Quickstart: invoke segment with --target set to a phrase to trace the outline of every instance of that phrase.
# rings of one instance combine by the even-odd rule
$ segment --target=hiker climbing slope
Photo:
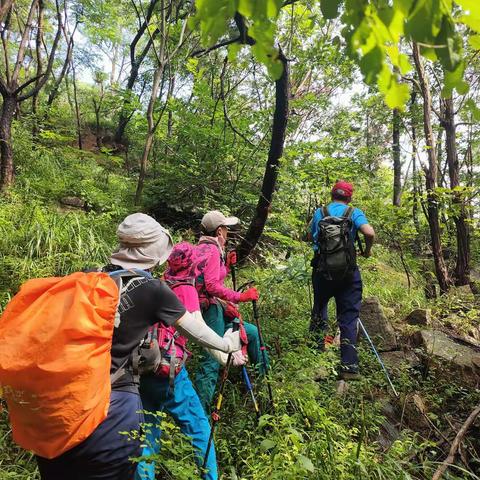
[[[314,300],[310,330],[315,334],[319,349],[323,350],[328,326],[323,314],[330,298],[335,297],[338,324],[340,328],[341,354],[340,376],[345,379],[352,379],[358,376],[359,368],[356,344],[359,313],[362,297],[362,279],[356,260],[355,240],[358,232],[364,234],[366,246],[363,255],[369,258],[375,235],[374,229],[368,224],[366,216],[360,209],[349,206],[353,193],[353,185],[344,181],[338,181],[331,190],[332,201],[328,206],[319,208],[315,211],[311,225],[311,233],[315,255],[312,261],[313,272],[312,277],[313,282]]]
[[[229,327],[233,319],[240,317],[235,305],[241,302],[249,302],[258,299],[258,291],[253,287],[242,293],[230,289],[224,286],[224,281],[232,265],[236,263],[235,251],[225,255],[225,247],[228,235],[228,228],[239,223],[239,219],[235,217],[225,217],[220,211],[210,211],[203,216],[201,223],[201,236],[198,243],[200,254],[206,259],[197,281],[197,285],[203,317],[208,326],[220,335]],[[198,394],[206,412],[210,412],[210,406],[215,392],[220,366],[216,359],[204,352],[195,377],[195,383]],[[258,369],[262,375],[269,366],[263,364],[260,341],[257,327],[247,322],[243,323],[248,339],[248,358]]]
[[[140,391],[143,406],[146,412],[145,419],[149,425],[146,432],[146,444],[141,455],[146,457],[159,452],[161,446],[160,439],[161,433],[160,424],[161,418],[156,417],[154,412],[165,412],[171,415],[183,433],[192,439],[192,443],[197,452],[197,462],[201,467],[206,453],[210,431],[210,424],[196,392],[190,380],[185,364],[189,354],[186,348],[186,339],[177,333],[174,327],[159,327],[158,339],[164,354],[163,364],[155,371],[141,376]],[[174,247],[167,261],[168,265],[163,278],[189,312],[203,322],[200,311],[200,306],[194,280],[198,273],[198,268],[202,260],[196,253],[196,247],[186,242],[181,242]],[[214,444],[211,445],[205,467],[207,471],[204,477],[207,480],[217,480],[218,476]],[[137,468],[136,479],[141,480],[155,480],[154,462],[142,461]],[[207,350],[224,364],[228,355],[217,350],[209,349]],[[237,365],[245,363],[241,350],[233,353],[238,360]]]
[[[11,386],[12,394],[6,397],[11,417],[14,438],[22,446],[35,452],[42,480],[132,480],[136,466],[129,458],[140,455],[140,442],[120,433],[138,429],[143,418],[138,386],[137,365],[145,367],[145,359],[135,354],[150,326],[159,322],[176,329],[202,346],[233,352],[240,348],[239,334],[227,332],[223,339],[189,313],[165,283],[153,278],[149,271],[166,260],[172,248],[171,236],[150,216],[139,213],[128,216],[118,228],[119,249],[111,255],[110,262],[103,270],[113,276],[121,270],[121,292],[104,272],[78,273],[62,278],[36,279],[27,282],[6,308],[0,322],[0,383]],[[17,393],[35,399],[35,403],[19,402]],[[12,329],[12,323],[20,323],[21,328]],[[15,358],[22,358],[22,363],[15,362]]]

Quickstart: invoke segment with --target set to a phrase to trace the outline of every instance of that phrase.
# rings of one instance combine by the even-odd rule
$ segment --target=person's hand
[[[237,261],[237,256],[236,251],[231,251],[227,253],[226,260],[226,264],[227,268],[231,268],[232,266],[236,265]]]
[[[244,302],[255,301],[259,299],[259,294],[256,288],[252,287],[245,291],[246,292],[241,293],[239,301]]]
[[[240,319],[241,315],[236,306],[232,303],[231,302],[227,302],[224,312],[225,317],[232,320],[237,318]]]
[[[241,350],[239,351],[233,352],[232,356],[232,360],[233,366],[241,366],[245,365],[248,361],[248,356],[246,356]]]
[[[228,351],[225,353],[232,353],[240,350],[241,348],[240,333],[238,330],[234,332],[232,328],[229,328],[225,333],[223,337],[223,338],[226,342],[228,346]]]

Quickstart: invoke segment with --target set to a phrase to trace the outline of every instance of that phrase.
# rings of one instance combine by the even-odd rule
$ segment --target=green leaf
[[[242,47],[243,46],[239,43],[233,43],[228,46],[228,58],[229,62],[234,62],[236,59],[238,54]]]
[[[399,83],[396,78],[388,68],[387,66],[384,66],[378,78],[378,86],[380,91],[384,96],[385,103],[391,108],[396,108],[403,111],[406,103],[410,96],[409,87],[405,84]]]
[[[414,0],[394,0],[393,4],[393,8],[396,10],[400,11],[406,17],[409,13],[413,3],[414,3]]]
[[[441,29],[435,40],[436,45],[444,45],[444,48],[438,48],[436,53],[441,63],[444,68],[451,71],[456,69],[462,59],[462,46],[463,42],[455,30],[455,27],[452,19],[446,16],[443,19]]]
[[[464,62],[462,61],[455,70],[451,71],[445,70],[444,77],[444,87],[441,93],[444,98],[449,98],[451,95],[454,88],[460,95],[464,95],[468,93],[469,87],[468,83],[465,82],[463,78],[465,66]]]
[[[463,23],[469,27],[477,32],[480,32],[480,2],[477,0],[455,0],[457,4],[461,6],[468,14],[462,15],[458,18],[458,21]]]
[[[365,82],[370,85],[374,84],[382,68],[384,56],[383,51],[377,46],[373,48],[361,58],[359,64],[361,71],[364,76]]]
[[[471,35],[468,40],[471,47],[475,50],[480,50],[480,35]]]
[[[313,473],[315,470],[315,468],[312,462],[309,458],[302,455],[299,455],[298,458],[298,462],[302,468],[308,471]]]
[[[339,7],[342,1],[343,0],[321,0],[320,7],[321,5],[321,9],[323,16],[327,19],[333,19],[337,17],[339,13]]]
[[[474,120],[476,121],[480,121],[480,109],[476,104],[473,99],[469,98],[465,103],[465,108],[466,110],[471,112]]]
[[[253,4],[255,3],[250,0],[239,0],[238,5],[238,12],[242,15],[246,17],[251,17],[253,14],[255,5]]]
[[[267,451],[275,447],[277,443],[269,439],[264,439],[260,444],[260,448],[265,451]]]
[[[423,57],[433,62],[437,61],[438,59],[436,52],[436,49],[432,48],[420,47],[420,50]]]
[[[444,3],[448,3],[448,0],[443,1],[437,0],[418,0],[415,5],[408,18],[405,27],[405,31],[414,41],[433,45],[436,37],[439,33],[444,15],[450,13],[445,7]]]

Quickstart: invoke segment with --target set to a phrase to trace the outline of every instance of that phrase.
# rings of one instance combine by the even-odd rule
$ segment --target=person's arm
[[[364,257],[366,258],[370,257],[371,253],[371,251],[375,238],[375,232],[373,228],[370,224],[366,223],[366,224],[361,225],[359,229],[362,234],[364,235],[365,241],[365,250],[363,254]]]
[[[308,224],[304,232],[302,240],[310,243],[311,242],[313,241],[312,230],[313,217]]]
[[[241,345],[239,331],[234,332],[231,330],[227,331],[222,338],[218,335],[202,320],[188,312],[187,312],[174,323],[174,327],[184,336],[196,343],[208,349],[212,349],[219,350],[226,353],[232,353],[241,349]]]
[[[205,288],[209,295],[228,301],[235,303],[239,303],[241,294],[224,286],[219,279],[220,275],[220,256],[217,249],[214,245],[209,246],[208,258],[203,271],[204,282]]]
[[[203,319],[200,320],[186,310],[184,306],[170,288],[163,282],[156,280],[149,284],[149,289],[144,292],[145,298],[150,300],[154,297],[156,304],[154,314],[152,320],[152,325],[157,322],[161,322],[168,326],[173,326],[183,335],[194,342],[204,347],[216,349],[227,353],[231,353],[241,348],[240,335],[238,331],[236,332],[229,331],[222,338],[204,323]]]

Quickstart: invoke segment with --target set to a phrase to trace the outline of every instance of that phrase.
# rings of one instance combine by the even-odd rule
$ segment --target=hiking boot
[[[359,380],[362,378],[359,372],[341,372],[339,373],[339,377],[341,380],[348,381],[352,381]]]
[[[353,380],[359,380],[361,377],[358,370],[358,365],[354,364],[356,365],[343,365],[341,366],[339,374],[339,378],[346,381],[348,380],[352,381]]]

